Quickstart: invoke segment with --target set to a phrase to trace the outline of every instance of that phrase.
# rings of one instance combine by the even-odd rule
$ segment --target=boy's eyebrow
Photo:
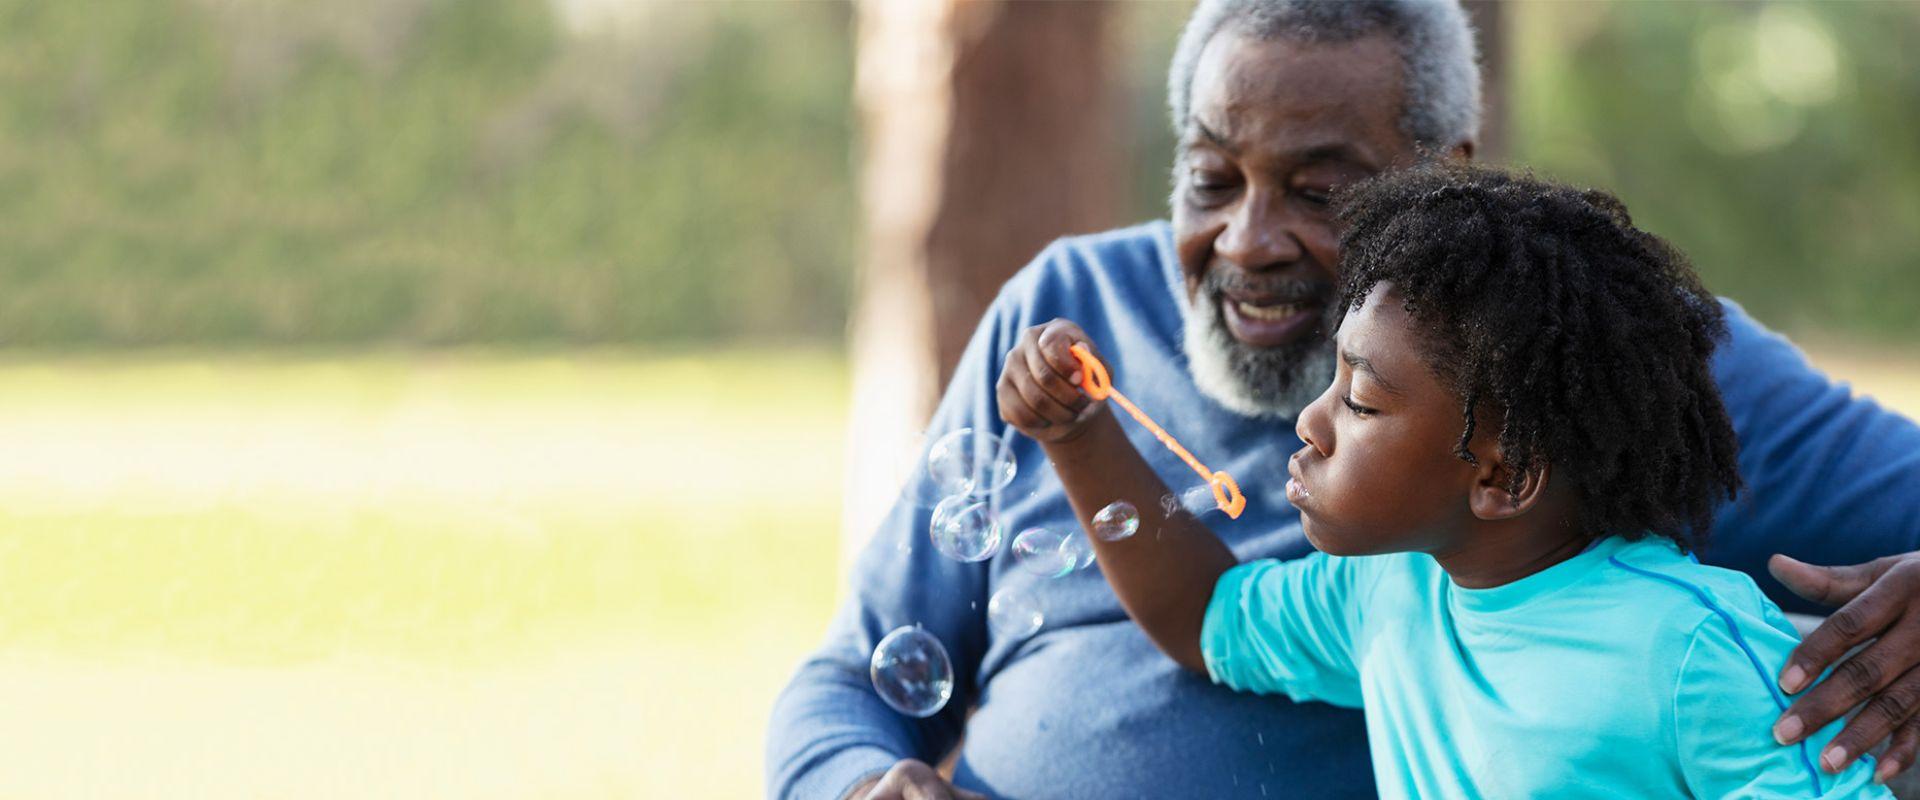
[[[1371,362],[1365,358],[1343,349],[1340,354],[1342,359],[1350,368],[1367,374],[1373,382],[1389,393],[1398,397],[1404,395],[1398,387],[1380,375]]]

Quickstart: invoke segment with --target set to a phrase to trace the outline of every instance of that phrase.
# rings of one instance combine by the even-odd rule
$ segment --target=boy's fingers
[[[1079,359],[1072,354],[1071,347],[1077,343],[1086,344],[1091,352],[1097,353],[1082,330],[1075,324],[1062,320],[1057,320],[1046,328],[1039,338],[1040,349],[1050,367],[1063,379],[1072,379],[1082,368]]]
[[[1029,376],[1015,376],[1011,383],[1028,408],[1032,410],[1035,414],[1051,423],[1065,423],[1072,422],[1077,414],[1076,410],[1054,399],[1034,380]]]
[[[1033,430],[1046,427],[1050,424],[1032,410],[1018,391],[1010,373],[1004,373],[994,388],[1002,419],[1020,430]]]
[[[1040,358],[1026,358],[1025,362],[1030,378],[1053,400],[1063,406],[1076,411],[1084,407],[1084,403],[1088,400],[1077,386],[1068,382],[1066,378]]]

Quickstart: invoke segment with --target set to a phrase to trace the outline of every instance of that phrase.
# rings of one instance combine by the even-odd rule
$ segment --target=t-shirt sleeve
[[[1785,618],[1767,604],[1764,622],[1740,614],[1745,623],[1732,629],[1727,615],[1713,614],[1696,628],[1683,659],[1674,697],[1674,716],[1681,769],[1692,795],[1702,798],[1892,798],[1885,787],[1872,782],[1872,759],[1863,757],[1837,776],[1817,767],[1818,755],[1843,725],[1837,721],[1797,745],[1781,746],[1772,738],[1771,727],[1786,703],[1771,680],[1797,640]]]
[[[1355,654],[1360,622],[1361,594],[1369,584],[1367,562],[1379,559],[1336,558],[1318,552],[1290,561],[1258,560],[1229,569],[1218,581],[1204,618],[1201,640],[1202,655],[1212,680],[1239,691],[1285,694],[1295,700],[1315,700],[1357,708],[1362,703]]]

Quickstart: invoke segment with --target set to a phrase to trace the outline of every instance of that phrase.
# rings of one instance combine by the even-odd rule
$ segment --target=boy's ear
[[[1543,497],[1551,475],[1551,466],[1544,462],[1525,473],[1516,491],[1511,491],[1510,481],[1514,471],[1501,455],[1482,459],[1476,470],[1475,480],[1470,490],[1469,499],[1470,510],[1477,518],[1490,521],[1510,519],[1525,513],[1537,505]]]

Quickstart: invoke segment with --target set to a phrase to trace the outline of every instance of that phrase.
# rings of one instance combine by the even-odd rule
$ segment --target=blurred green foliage
[[[253,0],[107,0],[79,3],[3,0],[0,14],[0,341],[12,346],[103,346],[228,343],[640,342],[840,335],[848,291],[852,215],[849,8],[840,4],[643,4],[624,27],[601,21],[571,32],[547,3],[518,0],[352,0],[315,4]]]
[[[1511,44],[1514,160],[1560,178],[1607,188],[1625,200],[1639,224],[1670,239],[1690,256],[1709,287],[1739,301],[1764,321],[1796,331],[1814,330],[1901,341],[1920,340],[1920,335],[1920,107],[1920,3],[1516,3]]]
[[[848,3],[560,2],[556,0],[105,0],[83,3],[0,0],[0,343],[15,347],[100,348],[151,345],[297,345],[837,341],[843,334],[857,237],[852,9]],[[1618,192],[1642,222],[1688,251],[1709,283],[1775,325],[1911,340],[1920,330],[1920,148],[1920,4],[1689,3],[1685,4],[1534,3],[1510,7],[1511,160]],[[1162,217],[1172,140],[1164,120],[1164,73],[1187,3],[1124,4],[1116,31],[1131,218]],[[625,16],[579,19],[577,8],[623,9]]]

